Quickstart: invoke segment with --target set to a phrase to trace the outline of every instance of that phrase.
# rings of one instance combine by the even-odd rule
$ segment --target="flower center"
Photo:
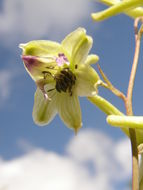
[[[49,70],[43,71],[42,71],[44,79],[47,79],[48,76],[50,76],[56,81],[55,88],[50,89],[46,92],[49,92],[53,90],[58,90],[56,91],[60,93],[63,92],[68,92],[72,97],[72,87],[75,85],[76,77],[73,73],[68,66],[70,64],[68,60],[64,54],[65,53],[59,53],[57,58],[56,56],[55,59],[55,60],[57,64],[58,68],[55,66],[48,66],[45,68]],[[54,73],[50,71],[50,70],[57,71]],[[77,69],[77,65],[76,64],[75,69]]]
[[[62,92],[69,92],[70,96],[72,96],[72,88],[74,84],[75,86],[76,77],[71,71],[69,68],[63,68],[63,70],[62,70],[57,74],[55,75],[56,85],[55,87],[57,91],[61,93]]]

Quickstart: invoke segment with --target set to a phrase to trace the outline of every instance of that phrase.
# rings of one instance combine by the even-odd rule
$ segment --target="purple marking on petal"
[[[56,61],[58,65],[59,66],[63,66],[65,64],[69,65],[69,62],[67,58],[64,54],[65,53],[60,53],[59,53],[57,58],[56,56]]]
[[[61,57],[65,56],[64,53],[59,53],[58,56]]]
[[[37,57],[36,56],[22,55],[21,57],[24,62],[25,65],[27,69],[31,72],[34,66],[35,67],[39,66],[39,63],[37,61]]]
[[[26,55],[22,55],[21,57],[24,62],[31,64],[35,62],[37,57],[35,56]]]

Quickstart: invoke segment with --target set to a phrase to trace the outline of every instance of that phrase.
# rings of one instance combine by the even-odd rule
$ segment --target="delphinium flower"
[[[110,7],[105,10],[95,13],[92,14],[92,16],[93,20],[100,21],[116,15],[122,13],[123,13],[133,18],[135,18],[143,16],[143,0],[100,0],[100,2],[109,6],[112,6]]]
[[[100,80],[99,76],[96,72],[91,66],[91,64],[95,63],[99,60],[98,56],[93,54],[89,55],[88,54],[92,46],[93,41],[91,37],[87,35],[85,29],[79,27],[78,29],[69,34],[61,43],[62,44],[58,43],[44,40],[34,41],[24,44],[19,44],[23,51],[22,55],[22,59],[24,63],[25,68],[37,85],[37,89],[35,95],[34,105],[33,112],[33,119],[35,123],[41,126],[47,125],[55,116],[58,113],[61,118],[67,127],[74,129],[75,133],[81,128],[82,124],[80,105],[79,101],[78,96],[83,96],[87,97],[94,96],[97,92],[97,85]]]

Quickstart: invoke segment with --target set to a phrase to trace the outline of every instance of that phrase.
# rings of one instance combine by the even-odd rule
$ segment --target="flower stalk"
[[[135,50],[133,63],[131,72],[128,87],[127,94],[126,105],[125,103],[126,108],[126,112],[128,116],[132,116],[133,115],[132,102],[132,97],[134,85],[135,78],[138,64],[138,60],[139,56],[140,48],[141,35],[140,30],[138,32],[138,26],[140,19],[141,18],[137,18],[134,23],[135,35]],[[138,156],[137,143],[136,134],[136,130],[132,128],[129,128],[130,137],[132,150],[132,190],[138,190],[139,188],[139,169]]]
[[[126,100],[126,96],[119,90],[113,86],[113,85],[109,80],[101,68],[99,64],[97,64],[97,66],[101,75],[105,82],[106,82],[107,86],[106,88],[107,88],[112,91],[112,93],[119,97],[120,98],[124,101],[125,104]]]

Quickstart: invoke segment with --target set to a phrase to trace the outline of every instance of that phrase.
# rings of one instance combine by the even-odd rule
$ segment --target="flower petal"
[[[34,56],[47,57],[49,55],[58,55],[58,53],[62,53],[63,51],[61,44],[55,42],[43,40],[39,40],[35,41],[31,41],[28,43],[24,44],[20,44],[19,47],[22,48],[23,52],[23,55],[30,55]]]
[[[80,64],[82,65],[79,65],[77,70],[75,70],[76,80],[77,78],[76,83],[76,91],[78,96],[92,96],[97,94],[96,84],[100,78],[96,71],[89,65],[85,64]]]
[[[92,54],[88,56],[87,57],[85,61],[85,64],[89,65],[94,64],[99,61],[99,57],[97,56],[98,55]]]
[[[52,69],[53,70],[48,69],[56,64],[56,63],[54,59],[50,58],[41,58],[34,56],[28,55],[24,55],[23,54],[22,59],[24,63],[24,65],[27,71],[31,77],[34,81],[45,80],[48,78],[47,83],[49,79],[50,82],[52,78],[53,81],[53,79],[52,74],[54,70]]]
[[[80,104],[77,96],[74,93],[71,97],[69,94],[65,93],[59,93],[58,96],[57,107],[58,105],[58,111],[61,118],[67,127],[71,128],[72,129],[77,133],[77,131],[81,128],[82,124],[81,119],[81,115]]]
[[[48,124],[55,116],[57,112],[56,109],[56,91],[52,91],[48,94],[50,98],[52,95],[52,100],[50,101],[45,99],[43,95],[43,94],[39,88],[38,87],[35,93],[34,103],[33,112],[33,119],[36,124],[40,126],[43,126]],[[46,88],[48,86],[47,84]]]
[[[73,51],[76,47],[78,43],[82,40],[83,36],[84,38],[86,34],[86,32],[84,28],[79,28],[77,29],[65,37],[65,39],[61,42],[63,43],[61,43],[63,47],[67,52],[69,56],[71,56]]]
[[[84,63],[90,50],[92,46],[93,41],[91,37],[89,36],[85,36],[76,47],[73,51],[71,59],[71,61],[73,65],[77,65],[81,63]]]

